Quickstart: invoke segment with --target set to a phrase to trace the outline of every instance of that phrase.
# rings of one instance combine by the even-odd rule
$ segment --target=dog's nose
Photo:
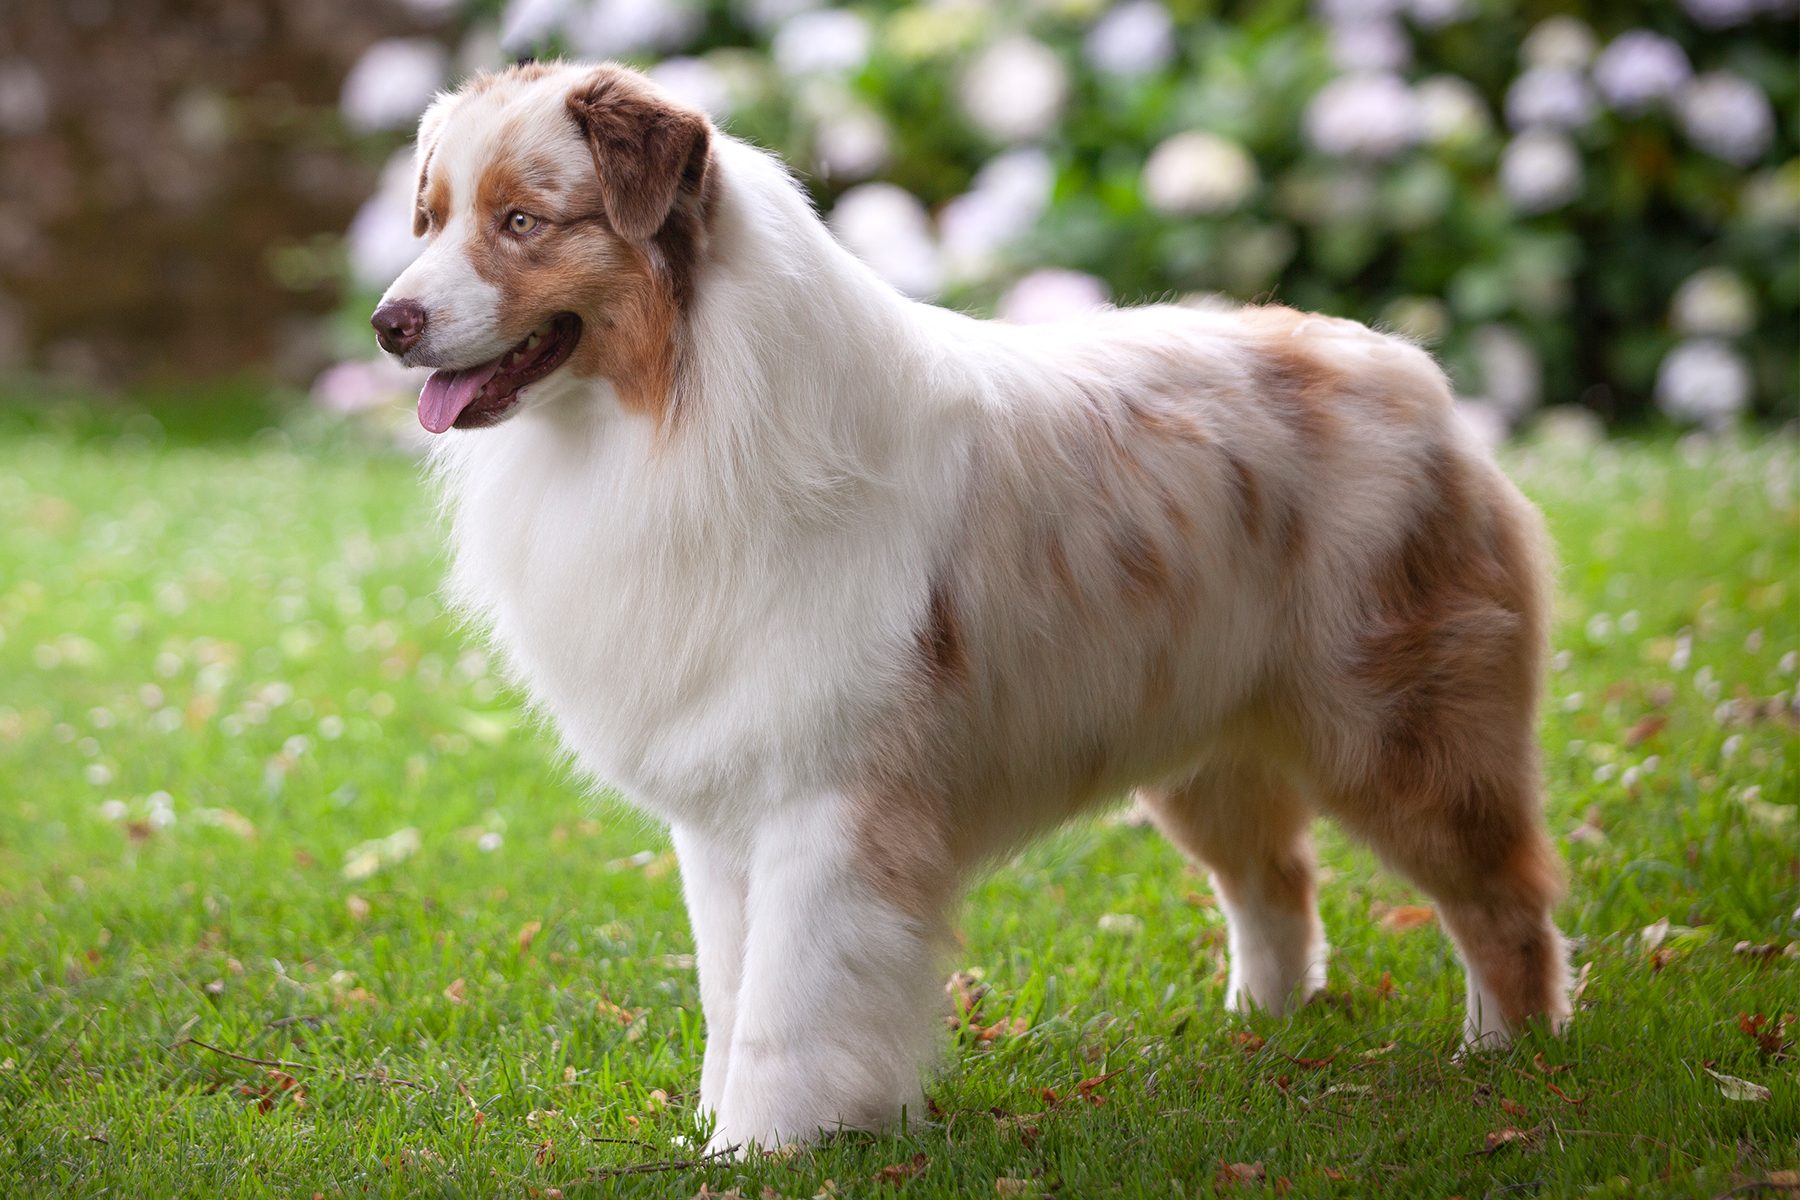
[[[426,324],[426,310],[414,300],[395,300],[382,303],[373,314],[371,321],[383,350],[396,354],[404,354],[420,340]]]

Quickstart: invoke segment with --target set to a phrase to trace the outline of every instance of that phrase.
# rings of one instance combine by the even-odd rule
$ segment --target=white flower
[[[28,136],[42,130],[49,116],[48,94],[41,73],[24,59],[13,59],[0,64],[0,133],[16,136]]]
[[[422,112],[445,79],[449,60],[442,46],[422,37],[380,40],[369,47],[349,72],[340,91],[340,108],[351,127],[364,131],[395,129],[410,124]]]
[[[890,150],[888,127],[878,115],[861,106],[853,106],[822,119],[815,132],[814,151],[818,166],[827,177],[838,179],[863,179],[875,174],[888,160]]]
[[[1350,74],[1331,81],[1310,100],[1304,117],[1307,136],[1315,148],[1326,155],[1379,160],[1395,157],[1416,142],[1420,134],[1420,114],[1413,93],[1398,76],[1387,73]]]
[[[149,826],[156,829],[166,829],[176,823],[172,797],[167,791],[157,791],[150,794],[146,801],[148,809],[147,818]]]
[[[1542,365],[1529,342],[1515,330],[1505,325],[1491,324],[1479,327],[1473,334],[1473,348],[1486,399],[1511,422],[1517,421],[1539,405],[1542,391]]]
[[[597,59],[619,57],[648,52],[666,52],[684,45],[698,33],[704,22],[704,13],[694,0],[595,0],[585,14],[572,16],[567,23],[568,36],[575,49],[584,57]]]
[[[1561,129],[1575,129],[1586,125],[1593,117],[1596,105],[1592,88],[1583,72],[1575,68],[1556,66],[1532,67],[1518,77],[1508,89],[1504,107],[1508,121],[1516,129],[1526,129],[1540,126]]]
[[[997,141],[1010,142],[1037,139],[1049,132],[1061,114],[1068,90],[1067,75],[1058,56],[1042,43],[1020,35],[997,40],[964,70],[959,93],[966,113],[975,126]]]
[[[1492,124],[1490,112],[1475,86],[1460,77],[1446,74],[1433,76],[1421,81],[1414,89],[1420,126],[1425,141],[1435,145],[1461,143],[1475,140],[1488,132]]]
[[[1468,0],[1411,0],[1409,6],[1410,14],[1415,24],[1424,29],[1433,30],[1441,28],[1469,16],[1472,10]]]
[[[647,75],[674,98],[703,111],[715,119],[722,119],[730,115],[732,108],[731,91],[724,76],[704,58],[677,56],[662,61],[648,70]]]
[[[1762,0],[1682,0],[1682,6],[1697,23],[1707,28],[1716,29],[1742,24],[1754,18],[1763,6]]]
[[[427,372],[422,369],[409,369],[384,356],[375,359],[337,363],[325,370],[314,380],[309,396],[315,404],[329,411],[341,413],[364,411],[416,396]]]
[[[1747,406],[1751,391],[1750,371],[1742,358],[1725,343],[1710,338],[1683,341],[1663,359],[1656,382],[1656,400],[1664,412],[1676,421],[1717,429],[1725,427]]]
[[[1597,47],[1595,36],[1587,24],[1572,16],[1561,15],[1548,18],[1535,26],[1527,36],[1521,48],[1522,59],[1529,66],[1555,66],[1577,68],[1586,66],[1592,58]]]
[[[871,42],[871,31],[867,21],[857,13],[846,9],[825,9],[801,13],[787,20],[776,33],[771,44],[771,53],[779,72],[790,78],[828,74],[850,74],[860,69],[867,60]]]
[[[1257,170],[1248,153],[1234,141],[1206,132],[1187,132],[1170,137],[1155,148],[1144,166],[1142,178],[1143,192],[1152,207],[1168,215],[1214,214],[1232,211],[1244,201],[1257,183]]]
[[[570,0],[509,0],[501,14],[499,34],[500,45],[505,52],[513,54],[535,48],[564,27],[570,11]]]
[[[998,314],[1001,319],[1022,324],[1051,322],[1085,315],[1108,304],[1108,291],[1103,281],[1082,273],[1059,269],[1042,269],[1031,273],[1016,282],[999,301]]]
[[[423,247],[412,233],[417,175],[410,149],[396,151],[383,167],[376,192],[358,210],[347,233],[347,250],[352,276],[362,287],[385,288],[415,259]]]
[[[1329,24],[1353,24],[1392,18],[1403,9],[1403,0],[1316,0],[1314,5],[1320,19]]]
[[[1615,38],[1599,56],[1593,67],[1594,79],[1606,101],[1620,112],[1630,114],[1643,111],[1656,102],[1672,97],[1691,77],[1692,71],[1687,55],[1679,44],[1670,39],[1646,30],[1634,29]]]
[[[1174,23],[1166,7],[1158,0],[1126,0],[1110,10],[1087,32],[1084,49],[1088,60],[1098,71],[1128,77],[1152,73],[1166,66],[1175,57]]]
[[[1503,191],[1516,208],[1529,214],[1561,207],[1579,195],[1583,182],[1582,164],[1576,148],[1562,133],[1534,128],[1521,134],[1510,142],[1503,153],[1500,168],[1500,180]]]
[[[1685,335],[1735,337],[1748,332],[1755,323],[1755,302],[1750,290],[1737,274],[1725,268],[1714,267],[1700,270],[1686,280],[1677,290],[1671,302],[1671,322],[1677,331]]]
[[[930,232],[928,215],[920,200],[894,184],[878,182],[859,184],[842,194],[830,214],[830,226],[842,243],[892,286],[913,297],[934,296],[942,284],[942,265]]]
[[[1044,151],[1034,146],[1007,151],[986,163],[974,178],[970,191],[947,202],[939,213],[938,224],[948,273],[960,281],[985,278],[994,271],[996,254],[1030,230],[1046,210],[1054,180],[1054,168]]]
[[[1411,42],[1397,21],[1389,19],[1336,24],[1330,27],[1329,38],[1330,55],[1334,64],[1342,71],[1393,71],[1406,67],[1411,61]]]
[[[1679,115],[1686,134],[1697,147],[1716,157],[1742,167],[1758,160],[1768,148],[1774,135],[1774,117],[1768,99],[1756,85],[1738,75],[1718,70],[1695,78],[1682,91],[1678,100]]]

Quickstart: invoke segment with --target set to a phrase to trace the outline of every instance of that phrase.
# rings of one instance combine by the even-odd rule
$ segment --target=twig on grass
[[[266,1059],[239,1054],[192,1037],[187,1037],[169,1047],[172,1052],[186,1045],[193,1045],[227,1058],[253,1065],[282,1070],[319,1072],[327,1069],[314,1064],[278,1059]],[[382,1072],[341,1072],[343,1077],[353,1082],[400,1086],[423,1092],[432,1092],[432,1087]]]
[[[563,1185],[565,1189],[588,1183],[595,1183],[614,1178],[686,1170],[707,1166],[735,1155],[741,1147],[733,1145],[690,1159],[675,1160],[671,1159],[651,1161],[619,1167],[592,1169],[579,1179]]]

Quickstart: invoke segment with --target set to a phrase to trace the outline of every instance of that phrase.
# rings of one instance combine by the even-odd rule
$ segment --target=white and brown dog
[[[417,228],[430,242],[374,314],[382,346],[433,373],[418,402],[453,519],[454,585],[587,772],[672,826],[697,947],[707,1041],[699,1093],[720,1145],[771,1144],[893,1121],[919,1099],[950,911],[968,874],[1046,828],[1133,786],[1172,840],[1210,869],[1230,926],[1229,1007],[1288,1010],[1322,985],[1326,966],[1307,825],[1327,812],[1432,896],[1468,967],[1468,1038],[1502,1040],[1533,1016],[1558,1025],[1567,1014],[1565,948],[1549,916],[1560,874],[1541,821],[1534,721],[1543,672],[1548,557],[1539,517],[1455,420],[1444,376],[1421,350],[1355,324],[1276,308],[1145,308],[1041,327],[985,322],[902,298],[833,241],[783,166],[619,66],[532,65],[478,78],[430,107],[418,134]]]

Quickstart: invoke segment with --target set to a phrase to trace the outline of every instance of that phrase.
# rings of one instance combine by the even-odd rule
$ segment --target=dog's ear
[[[616,232],[628,241],[646,242],[657,235],[682,199],[701,194],[710,160],[710,126],[703,114],[683,107],[617,67],[602,67],[570,94],[566,106],[589,145],[594,161],[605,211]]]
[[[440,94],[422,115],[415,141],[414,159],[416,172],[415,203],[413,217],[413,236],[422,237],[428,230],[425,208],[428,174],[432,157],[457,96]]]

